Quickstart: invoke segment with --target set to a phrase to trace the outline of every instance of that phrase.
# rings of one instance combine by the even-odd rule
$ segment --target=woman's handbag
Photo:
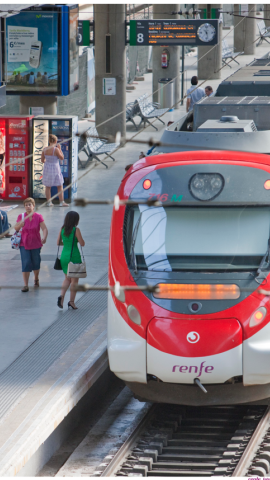
[[[55,261],[54,268],[56,270],[62,270],[61,262],[59,256],[59,249],[60,245],[58,245],[58,247],[57,256]]]
[[[75,229],[73,240],[71,252],[70,261],[68,265],[67,277],[72,278],[83,278],[87,277],[86,266],[82,248],[81,246],[83,261],[84,262],[76,264],[72,262],[71,261],[73,250],[76,233]]]
[[[16,230],[15,233],[12,235],[11,240],[11,248],[14,249],[19,250],[20,247],[22,228],[17,232]],[[21,221],[24,221],[24,214],[21,214]]]

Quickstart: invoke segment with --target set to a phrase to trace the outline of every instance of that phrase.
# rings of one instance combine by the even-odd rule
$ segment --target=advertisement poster
[[[5,121],[1,121],[3,122],[0,122],[0,191],[1,197],[4,193],[5,191],[5,167],[6,147],[6,136]]]
[[[70,174],[70,154],[71,140],[63,141],[71,136],[71,122],[68,120],[51,120],[51,133],[58,138],[58,143],[61,143],[61,149],[64,156],[64,160],[60,160],[60,166],[61,170],[64,180],[63,189],[69,184]],[[64,193],[64,197],[65,199],[69,198],[69,193],[67,189]],[[57,194],[57,188],[53,186],[52,191],[52,195]]]
[[[5,172],[8,177],[8,182],[7,191],[5,196],[11,200],[27,198],[29,195],[29,163],[25,157],[28,155],[29,119],[21,117],[14,117],[12,118],[7,118],[6,143],[6,160],[9,165],[9,170]]]
[[[69,85],[70,85],[69,89],[70,93],[71,93],[79,88],[79,54],[78,31],[78,26],[79,10],[78,5],[74,5],[69,7],[69,58]]]
[[[87,81],[87,98],[88,112],[92,111],[95,107],[95,65],[94,52],[93,48],[88,48],[87,51],[87,56],[88,54],[87,61],[88,78]]]
[[[33,152],[32,173],[33,183],[32,187],[33,191],[33,198],[45,198],[45,187],[42,183],[43,169],[43,164],[41,161],[41,155],[44,148],[48,146],[49,132],[49,121],[47,120],[38,119],[33,121]]]
[[[57,94],[59,91],[59,72],[58,49],[59,40],[58,36],[60,15],[55,7],[48,7],[48,11],[33,11],[27,10],[6,19],[6,50],[7,54],[6,65],[6,87],[8,93],[29,94],[53,93]]]

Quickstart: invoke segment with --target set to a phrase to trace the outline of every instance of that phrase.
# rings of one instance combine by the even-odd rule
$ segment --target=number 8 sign
[[[144,41],[144,35],[142,33],[138,33],[137,36],[137,42],[139,43],[143,43]]]

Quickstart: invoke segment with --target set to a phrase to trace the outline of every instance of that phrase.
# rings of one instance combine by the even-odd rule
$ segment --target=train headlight
[[[224,185],[224,179],[222,175],[217,173],[199,173],[192,176],[189,187],[191,192],[192,196],[198,200],[203,201],[208,201],[213,199],[219,195],[223,189]]]
[[[253,313],[250,319],[249,324],[250,327],[254,327],[260,324],[264,319],[266,315],[267,311],[268,310],[264,307],[261,307]]]
[[[149,179],[145,179],[147,180],[144,180],[143,184],[143,188],[147,190],[150,189],[150,188],[152,184],[151,180]]]
[[[129,317],[131,321],[138,325],[141,325],[141,317],[139,312],[133,305],[129,305],[127,309],[127,312]]]

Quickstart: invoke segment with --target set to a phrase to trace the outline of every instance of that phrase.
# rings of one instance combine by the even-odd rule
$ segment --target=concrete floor
[[[42,251],[43,258],[40,276],[40,286],[54,286],[60,288],[53,291],[32,288],[34,277],[30,278],[30,293],[22,293],[20,289],[22,285],[21,263],[17,251],[11,250],[9,239],[0,240],[0,286],[15,286],[19,289],[0,289],[1,316],[0,321],[0,374],[4,370],[52,324],[64,314],[59,310],[56,304],[64,274],[53,269],[57,249],[56,242],[58,233],[62,225],[67,209],[56,207],[53,208],[43,208],[42,213],[49,230],[48,240]],[[80,227],[86,243],[84,250],[86,258],[88,274],[87,283],[93,284],[106,272],[108,261],[108,246],[112,206],[100,206],[76,207],[72,204],[72,209],[77,211],[80,215]],[[107,159],[109,169],[105,169],[101,164],[96,167],[78,183],[78,197],[83,197],[95,199],[106,199],[114,197],[125,172],[124,168],[127,164],[136,162],[141,151],[147,152],[148,147],[144,144],[127,143],[125,147],[120,149],[115,155],[116,162]],[[127,92],[127,102],[131,102],[144,93],[152,93],[152,74],[145,74],[143,82],[137,82],[135,91]],[[185,58],[185,91],[190,85],[190,78],[196,74],[197,57],[196,55]],[[149,126],[135,138],[146,141],[151,138],[160,139],[164,127],[158,120],[155,124],[158,131]],[[163,118],[165,123],[179,118],[185,111],[185,105],[166,114]],[[232,61],[232,68],[226,67],[221,70],[221,78],[224,79],[240,67]],[[270,47],[265,42],[256,49],[256,57],[261,57],[269,51]],[[17,217],[22,211],[22,205],[9,213],[9,222],[14,223]],[[251,62],[255,55],[238,57],[241,67]],[[131,138],[137,131],[130,122],[127,126],[127,138]],[[223,30],[224,36],[228,34],[227,39],[230,46],[233,42],[233,31]],[[216,89],[221,80],[206,80],[204,86],[209,84]],[[80,127],[82,131],[87,122],[83,122]],[[80,169],[79,176],[85,172]],[[65,301],[66,309],[68,297]],[[94,125],[89,122],[89,127]]]

